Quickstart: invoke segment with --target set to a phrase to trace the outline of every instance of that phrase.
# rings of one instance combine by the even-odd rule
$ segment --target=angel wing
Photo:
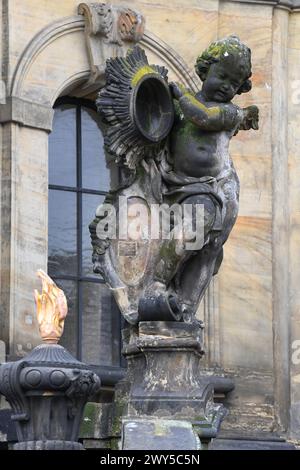
[[[136,45],[133,49],[129,50],[126,56],[108,59],[106,67],[106,85],[99,93],[96,103],[98,111],[108,125],[104,141],[109,152],[113,154],[127,167],[133,171],[136,167],[137,163],[147,156],[154,155],[159,149],[169,133],[172,127],[174,119],[174,109],[172,97],[168,86],[167,75],[168,71],[165,67],[156,65],[149,65],[145,51]]]

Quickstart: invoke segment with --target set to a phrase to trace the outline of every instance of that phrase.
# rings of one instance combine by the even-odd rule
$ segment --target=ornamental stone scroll
[[[95,84],[100,85],[103,77],[106,60],[111,57],[124,56],[129,47],[140,41],[144,34],[145,22],[144,17],[139,13],[127,7],[101,3],[81,3],[78,7],[78,13],[85,16],[85,32],[91,69],[91,75],[87,85],[88,86]]]

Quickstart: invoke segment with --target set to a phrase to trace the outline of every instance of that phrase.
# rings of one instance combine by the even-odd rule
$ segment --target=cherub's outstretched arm
[[[174,97],[178,99],[179,106],[185,118],[193,123],[198,127],[204,130],[211,131],[231,130],[237,126],[243,119],[243,111],[239,108],[231,103],[227,104],[221,104],[217,106],[208,107],[197,99],[196,99],[194,95],[176,84],[172,83],[170,86]]]
[[[227,104],[218,106],[208,107],[199,101],[191,94],[187,93],[182,96],[179,100],[180,107],[186,119],[194,123],[195,125],[204,130],[211,131],[232,130],[242,119],[241,111],[236,106]]]
[[[221,104],[218,106],[213,106],[209,107],[197,100],[193,94],[175,83],[171,83],[170,86],[173,96],[178,100],[179,106],[186,120],[193,122],[198,127],[207,131],[212,131],[233,130],[243,119],[243,111],[239,108],[231,103],[227,104]]]

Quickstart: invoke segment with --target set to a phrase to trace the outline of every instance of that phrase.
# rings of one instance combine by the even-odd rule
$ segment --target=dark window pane
[[[68,313],[65,322],[64,332],[60,341],[60,344],[66,348],[72,355],[77,356],[77,348],[78,326],[78,317],[77,313],[78,307],[78,302],[77,283],[73,281],[61,280],[55,280],[56,284],[63,290],[66,296],[68,304]]]
[[[68,302],[68,313],[61,342],[75,357],[79,354],[78,343],[82,346],[82,360],[88,363],[110,366],[120,366],[120,313],[109,289],[102,283],[79,281],[80,277],[84,276],[99,280],[99,276],[92,273],[92,251],[88,226],[95,214],[97,208],[104,200],[104,196],[92,195],[60,190],[49,190],[49,254],[48,273],[65,292]],[[76,105],[63,105],[55,109],[53,131],[49,137],[49,184],[78,187],[77,172],[77,163],[78,159],[76,143]],[[100,126],[100,118],[96,111],[81,107],[81,134],[82,188],[104,191],[110,190],[110,181],[115,188],[118,180],[118,171],[110,172],[109,167],[112,157],[104,153],[102,132]],[[78,272],[78,255],[82,249],[82,272]],[[77,246],[78,230],[81,230],[82,246]],[[82,317],[82,337],[79,339],[79,321]],[[76,203],[82,201],[82,214],[77,213],[79,207]],[[73,281],[63,278],[71,275],[79,280]]]
[[[82,349],[83,353],[82,357],[83,361],[92,364],[112,366],[120,366],[120,315],[115,302],[109,289],[103,284],[82,282],[83,298],[83,326]]]
[[[100,122],[100,118],[96,112],[87,108],[82,108],[81,120],[82,122],[82,184],[83,188],[87,188],[92,189],[106,191],[110,190],[110,172],[108,168],[103,146],[104,144],[103,137],[99,122]]]
[[[54,110],[53,129],[49,136],[49,184],[69,186],[76,187],[76,107],[68,105],[64,105]]]
[[[48,271],[50,276],[61,275],[77,275],[77,253],[76,214],[76,193],[57,190],[49,190],[49,209],[48,232]]]
[[[91,276],[95,277],[99,279],[99,275],[95,276],[93,273],[92,264],[92,248],[89,230],[89,224],[93,219],[95,215],[97,207],[104,201],[104,196],[100,196],[87,194],[83,194],[82,198],[82,208],[83,212],[82,223],[82,268],[83,276]]]

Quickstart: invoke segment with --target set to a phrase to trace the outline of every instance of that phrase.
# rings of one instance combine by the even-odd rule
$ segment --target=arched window
[[[120,367],[120,314],[113,297],[101,278],[92,272],[92,251],[88,226],[94,216],[97,207],[103,200],[110,187],[111,181],[115,176],[110,170],[110,163],[103,149],[103,137],[101,129],[101,121],[93,103],[89,101],[63,97],[56,102],[54,115],[53,130],[49,137],[49,194],[48,273],[65,292],[68,300],[69,310],[61,343],[75,356],[86,363],[112,367]]]

